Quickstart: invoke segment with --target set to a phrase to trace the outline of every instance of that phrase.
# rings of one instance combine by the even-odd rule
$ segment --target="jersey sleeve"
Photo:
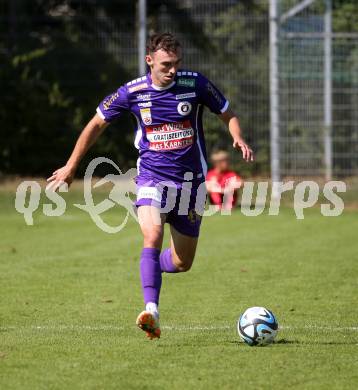
[[[198,77],[199,96],[200,96],[201,103],[208,107],[213,113],[218,114],[224,113],[228,108],[229,102],[217,87],[203,75],[199,74]]]
[[[127,89],[124,85],[115,92],[108,96],[101,102],[97,108],[96,112],[101,118],[107,122],[110,122],[117,118],[121,116],[124,112],[129,110],[128,93]]]

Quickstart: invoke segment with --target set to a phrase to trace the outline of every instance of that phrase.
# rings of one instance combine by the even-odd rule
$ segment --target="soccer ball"
[[[276,319],[273,313],[269,310],[263,307],[251,307],[246,310],[240,317],[237,326],[239,335],[243,341],[251,346],[258,345],[264,345],[272,343],[277,334],[278,324]]]

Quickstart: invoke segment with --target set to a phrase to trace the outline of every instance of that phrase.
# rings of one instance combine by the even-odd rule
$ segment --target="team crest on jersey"
[[[153,123],[152,122],[151,109],[149,108],[142,108],[144,109],[140,109],[140,113],[142,120],[145,125],[149,125]]]
[[[195,79],[191,78],[179,78],[177,84],[179,85],[177,86],[190,87],[195,87]]]
[[[184,102],[180,102],[177,107],[178,113],[183,116],[189,115],[192,109],[192,107],[191,103],[187,101],[182,101]]]

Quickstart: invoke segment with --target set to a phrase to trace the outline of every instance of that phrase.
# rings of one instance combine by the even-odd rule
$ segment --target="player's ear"
[[[147,63],[150,68],[153,64],[153,60],[152,58],[149,54],[145,56],[146,63]]]

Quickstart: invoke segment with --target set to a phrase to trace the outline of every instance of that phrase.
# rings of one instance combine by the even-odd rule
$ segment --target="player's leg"
[[[171,235],[171,245],[170,250],[173,264],[178,272],[184,272],[189,271],[193,263],[196,251],[198,241],[198,237],[194,237],[183,234],[176,230],[174,226],[170,225]]]
[[[160,210],[156,207],[149,205],[144,205],[138,207],[137,213],[140,227],[142,232],[143,238],[143,248],[155,248],[160,250],[162,246],[164,230],[164,226],[166,215],[160,213]]]
[[[186,272],[191,268],[194,258],[196,250],[201,222],[201,218],[193,211],[187,215],[179,215],[174,213],[169,213],[167,221],[170,223],[171,237],[171,243],[170,248],[164,249],[160,256],[160,264],[162,271],[167,273]],[[188,215],[192,216],[188,219]]]
[[[170,224],[171,234],[171,246],[163,251],[160,256],[160,263],[162,271],[167,273],[184,272],[188,271],[191,267],[194,259],[201,225],[202,217],[201,217],[205,202],[205,194],[200,194],[197,196],[198,187],[192,190],[188,209],[187,213],[179,212],[180,208],[177,208],[168,213],[166,221]],[[199,208],[199,214],[197,211]]]
[[[160,336],[159,319],[158,307],[160,291],[162,282],[162,273],[159,261],[160,252],[163,239],[165,216],[160,214],[159,209],[153,206],[148,205],[138,206],[138,216],[139,222],[143,236],[143,246],[140,263],[140,270],[145,309],[137,318],[137,325],[146,332],[148,337],[153,338]]]

